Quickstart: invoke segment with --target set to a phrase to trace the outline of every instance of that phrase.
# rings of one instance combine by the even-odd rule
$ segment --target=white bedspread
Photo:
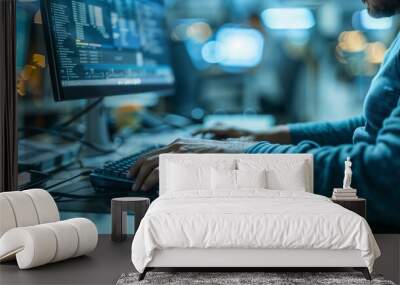
[[[152,258],[155,249],[176,248],[270,248],[279,249],[283,248],[296,249],[359,249],[367,267],[372,271],[374,260],[381,254],[367,222],[360,216],[335,204],[325,197],[305,192],[251,190],[233,193],[223,194],[219,197],[205,195],[200,197],[194,192],[185,192],[166,194],[160,197],[153,202],[141,223],[132,243],[132,261],[136,269],[141,273]]]

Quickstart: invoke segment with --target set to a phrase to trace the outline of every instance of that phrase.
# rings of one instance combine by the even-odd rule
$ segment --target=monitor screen
[[[42,0],[42,13],[45,27],[46,43],[48,47],[49,63],[56,100],[65,100],[138,93],[171,89],[175,80],[170,63],[164,6],[161,0],[58,0]]]

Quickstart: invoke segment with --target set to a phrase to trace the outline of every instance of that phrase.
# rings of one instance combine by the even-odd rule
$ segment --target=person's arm
[[[344,167],[344,162],[349,155],[353,163],[353,178],[352,187],[357,188],[359,196],[368,199],[368,220],[377,228],[387,225],[398,227],[395,229],[400,230],[400,212],[399,208],[400,194],[400,100],[398,104],[389,117],[384,121],[383,127],[379,132],[375,144],[360,143],[354,144],[347,144],[339,146],[326,146],[322,147],[311,141],[304,141],[297,145],[279,145],[266,142],[259,142],[249,147],[245,152],[252,153],[311,153],[314,157],[314,193],[330,196],[334,187],[340,187],[342,183]]]
[[[304,140],[311,140],[316,142],[321,145],[336,145],[348,143],[351,143],[354,130],[359,127],[365,124],[363,116],[357,117],[345,120],[333,122],[321,122],[299,123],[285,125],[281,125],[264,130],[266,131],[254,132],[230,127],[218,126],[210,128],[205,128],[195,131],[192,135],[200,135],[215,139],[222,139],[246,137],[254,141],[267,141],[272,143],[287,144],[296,144]]]
[[[353,134],[356,128],[363,126],[365,122],[364,118],[361,116],[356,117],[344,120],[331,122],[319,122],[301,123],[289,124],[288,126],[289,134],[290,132],[291,143],[297,144],[304,140],[308,140],[313,141],[317,143],[322,146],[334,146],[342,144],[351,144],[352,142]]]

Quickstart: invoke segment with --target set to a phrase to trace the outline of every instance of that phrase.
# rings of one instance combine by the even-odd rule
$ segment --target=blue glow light
[[[221,61],[222,59],[222,52],[220,44],[216,41],[210,41],[205,44],[204,44],[202,48],[201,53],[203,60],[209,63],[217,63]]]
[[[270,8],[262,12],[261,16],[262,20],[266,27],[271,29],[290,30],[304,30],[313,28],[315,25],[315,18],[313,14],[310,9],[302,8]]]
[[[360,12],[361,21],[361,25],[366,29],[371,30],[386,30],[392,28],[393,22],[393,21],[392,17],[378,18],[374,18],[369,15],[367,10],[365,9]]]
[[[216,36],[216,40],[209,42],[202,47],[202,56],[205,61],[211,63],[217,63],[222,66],[244,68],[253,67],[259,64],[262,58],[264,43],[263,35],[257,30],[248,28],[230,27],[221,27]]]
[[[260,32],[254,29],[232,28],[222,28],[218,31],[216,39],[222,47],[222,60],[219,64],[226,66],[251,67],[258,65],[261,61],[263,50],[264,40]]]

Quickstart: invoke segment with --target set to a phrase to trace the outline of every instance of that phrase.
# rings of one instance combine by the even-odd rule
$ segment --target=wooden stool
[[[122,197],[118,198],[113,198],[111,201],[112,230],[112,235],[111,237],[113,241],[122,241],[126,239],[127,231],[127,211],[134,213],[135,225],[134,232],[136,232],[139,226],[140,222],[144,216],[150,204],[150,199],[142,197]]]

